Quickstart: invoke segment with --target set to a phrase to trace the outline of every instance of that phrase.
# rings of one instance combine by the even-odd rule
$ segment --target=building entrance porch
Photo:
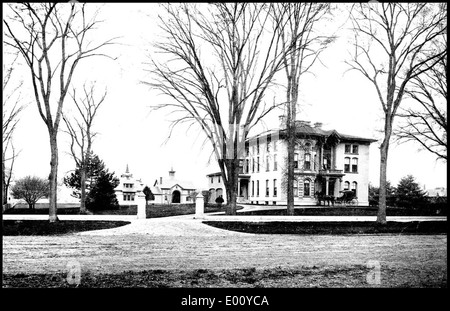
[[[238,185],[238,202],[245,203],[248,199],[249,179],[245,178],[239,178]]]

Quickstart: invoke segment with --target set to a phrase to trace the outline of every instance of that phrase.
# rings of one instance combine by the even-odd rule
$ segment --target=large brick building
[[[324,130],[321,123],[316,123],[312,126],[308,121],[297,121],[296,132],[296,145],[294,153],[295,178],[294,187],[294,205],[316,205],[315,193],[320,193],[337,197],[341,196],[343,190],[351,190],[355,192],[360,206],[368,206],[369,150],[369,145],[377,140],[339,133],[335,130]],[[286,179],[287,143],[284,117],[280,117],[280,128],[268,131],[249,138],[246,142],[245,147],[244,157],[241,161],[241,171],[239,176],[238,197],[238,202],[252,203],[257,204],[279,205],[287,203],[285,184]],[[220,193],[226,201],[226,190],[223,184],[220,173],[207,174],[208,188],[211,193],[210,202],[213,202]]]

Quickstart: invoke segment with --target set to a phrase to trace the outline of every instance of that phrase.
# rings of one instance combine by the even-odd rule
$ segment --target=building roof
[[[334,129],[330,130],[325,130],[320,127],[316,126],[311,126],[308,122],[302,121],[298,121],[296,130],[298,136],[303,136],[322,137],[326,138],[332,136],[330,135],[335,135],[341,141],[355,141],[372,143],[378,141],[375,139],[362,137],[340,133]],[[278,133],[281,137],[286,135],[286,129],[274,129],[263,132],[257,135],[247,138],[247,140],[252,140],[262,136]]]
[[[196,189],[192,182],[188,181],[181,180],[173,178],[174,179],[163,180],[163,183],[161,184],[158,183],[157,186],[161,189],[169,189],[176,185],[179,185],[181,188],[186,189],[193,190],[191,189]]]
[[[175,172],[172,167],[169,173],[169,177],[160,177],[160,179],[155,181],[153,187],[159,191],[162,189],[170,189],[176,185],[180,187],[185,190],[195,190],[196,188],[193,184],[192,182],[175,178]]]

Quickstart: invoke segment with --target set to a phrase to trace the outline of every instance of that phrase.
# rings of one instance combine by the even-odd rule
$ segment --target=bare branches
[[[233,133],[227,133],[227,124],[235,124],[249,128],[271,109],[262,108],[264,93],[271,84],[275,73],[282,67],[279,39],[276,33],[265,32],[265,28],[270,24],[269,13],[264,5],[243,3],[233,4],[194,5],[190,4],[165,5],[167,15],[160,19],[161,28],[167,37],[167,41],[155,43],[156,47],[160,53],[171,57],[170,61],[160,65],[151,60],[151,72],[155,75],[151,82],[143,82],[151,87],[158,89],[172,101],[164,106],[184,113],[184,117],[198,122],[208,138],[215,140],[215,144],[222,143],[231,137]],[[201,52],[208,53],[209,58],[202,56]]]
[[[83,214],[86,210],[86,179],[87,169],[91,161],[91,157],[93,140],[96,134],[92,128],[94,120],[100,106],[104,101],[107,94],[107,90],[104,91],[99,99],[95,99],[95,83],[93,83],[88,87],[85,82],[83,85],[83,91],[80,98],[77,96],[75,87],[70,95],[72,98],[79,116],[70,120],[67,114],[63,114],[63,119],[66,126],[66,133],[69,134],[71,140],[70,145],[71,153],[77,167],[80,171],[80,187],[81,193],[80,210]]]
[[[446,58],[446,39],[444,39],[445,45],[435,44],[446,37],[447,19],[446,3],[363,3],[355,6],[352,15],[353,28],[355,33],[354,46],[355,50],[352,60],[348,63],[351,69],[359,71],[374,85],[384,112],[384,138],[380,147],[380,201],[377,222],[386,224],[386,190],[388,150],[393,129],[393,122],[408,86],[418,82],[422,76],[432,69],[440,62]],[[409,133],[416,137],[419,129],[424,130],[424,139],[431,142],[436,135],[435,131],[431,129],[429,121],[412,111],[406,111],[417,123],[409,122],[407,133],[398,134],[408,141],[411,137]]]
[[[92,131],[93,122],[99,108],[104,101],[107,95],[107,89],[103,92],[99,99],[95,99],[95,82],[87,86],[85,82],[83,85],[83,93],[80,98],[77,96],[75,87],[70,95],[78,112],[78,117],[76,117],[71,120],[67,114],[63,114],[63,119],[66,126],[66,133],[70,135],[71,141],[70,147],[72,156],[77,165],[80,166],[84,165],[91,151],[93,140],[97,133]]]
[[[20,91],[23,83],[23,80],[15,81],[13,75],[17,59],[17,55],[15,55],[11,63],[7,66],[4,65],[4,70],[5,74],[3,78],[3,90],[2,123],[2,184],[3,204],[7,204],[7,194],[11,179],[14,166],[15,159],[17,156],[16,150],[13,143],[13,134],[19,121],[19,115],[25,106],[22,102]]]
[[[59,4],[54,3],[46,4],[35,4],[25,3],[23,4],[9,4],[10,14],[9,18],[4,20],[4,25],[6,26],[5,43],[18,50],[25,60],[27,65],[30,69],[35,98],[41,117],[50,129],[57,130],[61,116],[62,105],[66,95],[75,69],[80,60],[88,57],[100,55],[107,56],[106,54],[98,53],[98,50],[114,43],[115,38],[106,40],[99,44],[92,46],[88,40],[88,36],[98,23],[95,19],[96,15],[89,20],[87,16],[86,4],[77,3]],[[55,115],[53,115],[50,108],[50,100],[52,93],[56,90],[53,86],[55,76],[59,71],[57,83],[60,91],[56,93],[58,103]]]
[[[30,77],[39,114],[46,125],[49,132],[51,157],[50,166],[50,174],[49,219],[51,223],[57,221],[57,209],[56,205],[58,156],[57,137],[64,102],[75,70],[80,61],[88,57],[105,54],[101,53],[100,49],[114,43],[112,38],[92,46],[88,36],[92,33],[97,23],[95,13],[92,18],[88,18],[86,5],[75,1],[70,3],[32,3],[8,4],[6,17],[3,22],[6,29],[5,34],[5,44],[17,50],[23,57],[30,71]],[[57,111],[52,113],[52,108]]]
[[[167,108],[176,113],[177,119],[173,121],[170,131],[179,124],[185,123],[198,125],[212,145],[214,153],[222,172],[223,181],[227,187],[237,187],[240,145],[244,143],[249,129],[274,108],[270,103],[266,103],[264,96],[269,88],[273,85],[275,73],[283,67],[280,39],[277,33],[277,28],[284,26],[271,18],[268,5],[257,3],[216,3],[212,4],[163,4],[166,15],[160,18],[160,26],[166,40],[155,43],[156,50],[167,59],[158,63],[151,58],[149,71],[153,74],[152,81],[144,83],[160,91],[169,101],[157,106],[153,109]],[[228,193],[235,191],[228,188]]]
[[[403,4],[379,3],[377,4],[360,4],[356,6],[352,15],[353,27],[355,31],[354,52],[352,60],[348,62],[350,68],[359,71],[374,85],[384,111],[391,116],[394,115],[399,106],[407,84],[410,80],[430,69],[445,57],[446,49],[436,50],[432,53],[425,53],[433,50],[433,42],[446,33],[446,9],[437,4]],[[384,87],[380,81],[388,81]]]
[[[446,58],[439,63],[439,64],[428,71],[421,77],[414,78],[411,82],[411,86],[406,92],[414,101],[415,105],[401,111],[398,115],[400,118],[400,123],[394,133],[398,142],[403,143],[411,141],[417,143],[424,149],[436,155],[438,159],[447,160],[447,81]]]

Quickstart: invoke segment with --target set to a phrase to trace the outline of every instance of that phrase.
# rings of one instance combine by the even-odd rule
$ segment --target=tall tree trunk
[[[7,199],[8,193],[8,186],[6,182],[5,164],[5,160],[3,156],[2,163],[2,182],[3,180],[2,187],[2,199],[3,197],[2,204],[4,205],[8,203]]]
[[[296,104],[295,99],[296,97],[294,93],[292,79],[288,76],[288,82],[287,103],[288,107],[287,112],[287,124],[288,148],[287,187],[287,215],[294,216],[294,195],[293,191],[295,179],[294,176],[294,162],[295,140],[295,128]]]
[[[379,204],[377,216],[377,223],[385,225],[387,223],[386,218],[386,196],[387,174],[387,162],[388,156],[389,142],[392,130],[392,126],[391,122],[390,117],[386,116],[385,125],[385,137],[380,147],[380,177],[379,200]]]
[[[57,136],[57,131],[49,129],[50,140],[51,154],[51,160],[50,164],[51,168],[49,179],[50,186],[49,199],[49,222],[56,222],[59,220],[57,216],[57,179],[58,159]]]
[[[224,162],[226,162],[227,175],[228,179],[226,183],[225,183],[227,195],[227,204],[228,206],[226,212],[229,215],[236,215],[237,200],[238,186],[239,164],[239,159],[228,159]]]
[[[80,170],[80,188],[81,192],[80,205],[80,214],[86,214],[86,166],[83,162],[81,169]]]
[[[292,132],[293,130],[291,123],[288,126],[288,162],[287,191],[287,215],[294,215],[294,194],[293,190],[294,182],[294,136]]]

